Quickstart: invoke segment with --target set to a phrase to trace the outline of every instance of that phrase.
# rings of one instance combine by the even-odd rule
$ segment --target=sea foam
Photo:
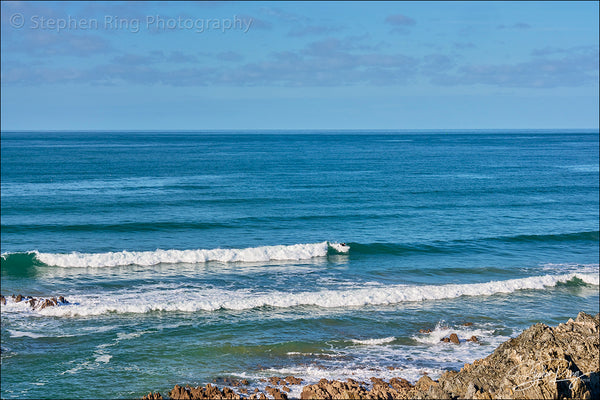
[[[42,310],[29,311],[50,316],[86,316],[110,313],[145,313],[158,311],[167,312],[210,312],[218,310],[247,310],[265,307],[291,308],[301,306],[314,306],[326,309],[400,304],[406,302],[414,302],[457,298],[463,296],[487,296],[527,289],[540,290],[555,286],[560,282],[566,282],[578,279],[588,284],[598,285],[598,275],[571,273],[560,275],[547,275],[500,281],[492,281],[481,283],[434,285],[391,285],[387,286],[349,289],[345,288],[315,291],[293,292],[273,290],[256,291],[207,288],[184,288],[164,290],[157,288],[150,289],[143,287],[136,289],[121,290],[108,294],[67,295],[71,303],[58,307],[48,307]],[[26,311],[17,307],[21,303],[7,302],[2,311]]]

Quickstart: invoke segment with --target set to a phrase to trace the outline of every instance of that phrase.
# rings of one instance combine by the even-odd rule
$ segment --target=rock
[[[287,400],[287,394],[284,393],[279,390],[280,389],[269,387],[271,386],[266,386],[265,391],[272,396],[276,400]]]
[[[295,376],[287,376],[285,379],[286,382],[291,385],[297,385],[302,383],[303,379],[294,377]]]
[[[58,297],[58,299],[54,297],[47,299],[42,298],[38,299],[34,297],[30,296],[24,296],[20,294],[16,296],[13,294],[11,297],[15,303],[25,301],[32,309],[36,309],[40,310],[49,306],[54,306],[61,305],[70,303],[62,296]],[[3,296],[1,296],[1,301],[4,306],[8,300]]]
[[[0,302],[2,305],[6,305],[6,299],[2,294],[0,297]]]
[[[169,392],[168,396],[172,399],[195,400],[213,399],[224,400],[224,399],[231,400],[237,400],[242,399],[240,395],[235,393],[231,388],[225,387],[222,391],[216,386],[208,384],[204,387],[198,387],[194,388],[187,386],[185,388],[177,385]]]
[[[459,344],[460,342],[458,337],[456,333],[452,333],[449,338],[451,342],[455,344]]]
[[[269,379],[268,377],[268,382],[272,384],[273,385],[280,385],[280,383],[282,380],[284,384],[286,382],[277,377],[270,377]]]
[[[434,386],[438,383],[434,381],[429,377],[430,376],[424,375],[415,383],[415,389],[419,391],[426,391],[428,390],[430,386]]]
[[[456,344],[459,344],[460,342],[460,341],[456,333],[452,333],[449,337],[445,337],[441,339],[440,340],[440,341],[448,343],[449,342]]]
[[[475,336],[470,336],[472,337],[466,340],[467,341],[474,342],[478,342],[478,338]]]
[[[283,386],[282,390],[289,393],[291,390],[289,387],[285,386]]]
[[[150,392],[150,393],[142,397],[141,400],[163,400],[163,397],[158,392],[154,393]]]
[[[425,333],[430,333],[433,331],[430,329],[420,329],[419,332],[420,333],[427,334]]]
[[[369,392],[355,381],[350,379],[346,382],[333,381],[329,381],[325,379],[321,379],[317,385],[308,385],[303,388],[301,395],[301,399],[357,399],[368,398]]]
[[[467,326],[471,326],[474,324],[471,322],[466,322],[461,325],[467,327]]]
[[[600,369],[599,365],[600,353],[600,313],[594,317],[580,312],[575,321],[571,320],[554,328],[543,324],[533,325],[518,336],[500,345],[491,355],[472,364],[467,364],[458,372],[446,372],[440,378],[437,385],[431,385],[425,393],[420,393],[418,397],[429,398],[479,398],[547,399],[564,398],[574,398],[587,399],[600,398]]]

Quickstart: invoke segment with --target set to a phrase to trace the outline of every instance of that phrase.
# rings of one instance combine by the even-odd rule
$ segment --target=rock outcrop
[[[237,400],[242,399],[240,395],[235,393],[233,389],[225,387],[221,390],[216,386],[208,384],[204,387],[197,387],[193,388],[188,386],[184,387],[177,385],[169,392],[169,398],[174,399],[183,399],[187,400],[198,399],[215,399],[222,400],[226,399],[233,400]]]
[[[20,294],[16,295],[13,294],[12,296],[8,297],[1,295],[0,298],[0,302],[3,306],[7,304],[8,299],[12,299],[16,303],[24,301],[33,309],[37,310],[41,310],[47,307],[70,304],[63,296],[48,298],[37,298],[30,296],[24,296]]]
[[[349,379],[344,382],[323,379],[316,384],[304,386],[301,395],[301,399],[491,399],[600,399],[600,313],[594,317],[580,312],[575,320],[569,319],[566,323],[553,327],[542,324],[533,325],[518,336],[502,344],[488,357],[466,365],[459,371],[446,371],[437,382],[425,375],[413,385],[401,378],[392,378],[389,382],[373,377],[370,384]],[[246,388],[235,390],[226,387],[221,390],[209,384],[205,387],[194,388],[177,386],[168,394],[171,399],[266,399],[266,395],[257,389],[248,397]],[[302,380],[294,377],[279,378],[272,377],[263,381],[278,386],[300,384]],[[270,398],[286,399],[289,388],[284,386],[281,390],[267,385],[265,390]],[[160,398],[158,393],[150,393],[143,399],[152,400]],[[475,336],[468,341],[478,341]]]
[[[562,398],[595,399],[600,398],[599,366],[600,350],[600,313],[594,317],[580,312],[575,320],[570,319],[564,324],[553,327],[542,324],[533,325],[518,336],[500,345],[491,355],[472,364],[467,364],[458,372],[447,372],[442,375],[437,383],[430,386],[426,392],[419,393],[418,397],[425,398],[520,399],[555,399]]]

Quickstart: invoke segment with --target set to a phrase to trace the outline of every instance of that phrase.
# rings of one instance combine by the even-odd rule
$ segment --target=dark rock
[[[16,296],[15,301],[16,303],[17,301],[17,303],[22,301],[23,300],[23,296],[20,294]]]
[[[458,337],[456,333],[452,333],[449,338],[451,342],[455,344],[459,344],[460,342]]]
[[[478,338],[475,336],[471,336],[471,338],[467,339],[467,341],[474,342],[478,342]]]
[[[276,400],[287,400],[287,394],[284,393],[279,390],[280,389],[269,387],[271,386],[266,386],[265,391],[272,396]]]
[[[291,385],[297,385],[302,383],[303,381],[303,379],[294,377],[295,376],[287,376],[285,379],[286,382]]]
[[[6,299],[3,295],[1,296],[0,297],[0,301],[2,305],[6,305]]]
[[[268,377],[268,382],[272,384],[273,385],[280,385],[280,382],[283,380],[277,377],[270,377],[269,379]],[[285,383],[285,382],[286,381],[282,382]]]
[[[456,333],[452,333],[449,337],[445,337],[441,339],[440,340],[440,341],[448,343],[450,342],[455,344],[459,344],[460,342],[460,341]]]
[[[163,400],[163,398],[161,394],[157,392],[155,393],[150,392],[150,393],[142,397],[141,400]]]

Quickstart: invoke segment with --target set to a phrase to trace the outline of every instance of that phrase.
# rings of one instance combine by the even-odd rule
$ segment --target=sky
[[[216,2],[31,2],[1,1],[1,130],[294,130],[323,129],[599,129],[599,1],[588,2]]]

